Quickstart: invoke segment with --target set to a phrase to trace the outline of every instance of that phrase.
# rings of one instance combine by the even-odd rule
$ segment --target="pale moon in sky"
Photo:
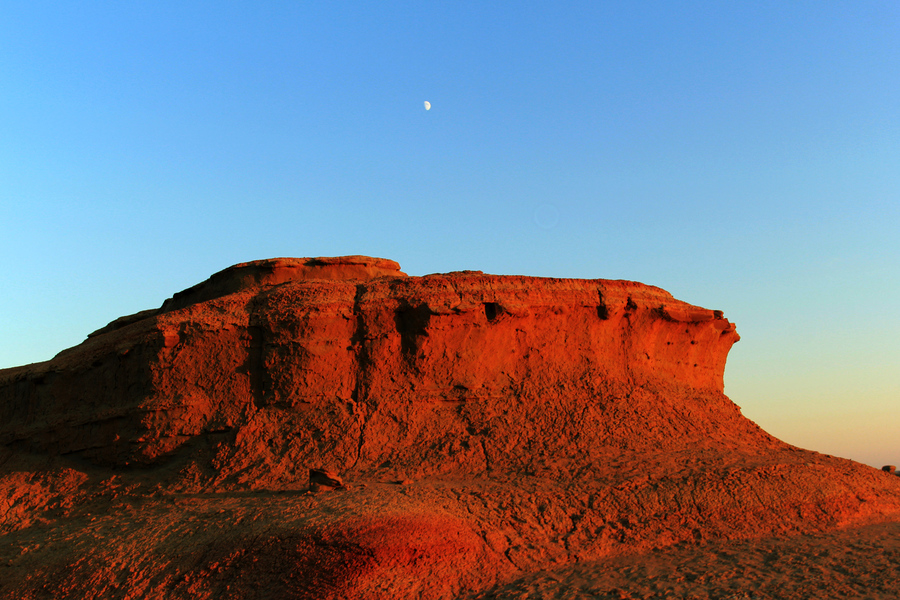
[[[424,104],[424,106],[426,110],[430,110],[431,106],[431,104],[429,101],[425,101]]]

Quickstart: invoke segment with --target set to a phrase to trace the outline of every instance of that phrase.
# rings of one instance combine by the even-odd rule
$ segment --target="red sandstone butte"
[[[758,428],[723,394],[724,361],[739,335],[722,313],[680,302],[659,288],[627,281],[556,279],[486,275],[476,270],[409,278],[390,260],[354,256],[334,258],[281,258],[235,265],[168,299],[161,308],[118,319],[49,361],[0,372],[0,598],[453,598],[478,593],[540,569],[688,543],[821,531],[900,517],[900,479],[856,463],[791,447]]]

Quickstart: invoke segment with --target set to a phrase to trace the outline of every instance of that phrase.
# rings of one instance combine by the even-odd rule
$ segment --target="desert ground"
[[[481,599],[648,599],[664,598],[694,600],[797,600],[817,598],[843,598],[884,600],[900,598],[900,523],[893,522],[845,529],[828,533],[770,537],[754,540],[719,542],[682,546],[577,565],[557,570],[539,572],[473,597]]]
[[[755,538],[682,543],[636,552],[620,547],[616,556],[573,563],[547,552],[544,568],[538,556],[525,570],[506,569],[499,583],[482,578],[480,591],[452,590],[435,584],[434,578],[454,579],[440,555],[430,568],[414,572],[415,582],[387,580],[385,590],[370,589],[360,596],[343,585],[340,578],[373,575],[372,569],[346,569],[366,557],[336,542],[329,553],[308,554],[308,543],[296,535],[324,515],[357,511],[364,504],[384,512],[449,501],[445,487],[419,482],[359,484],[353,489],[314,493],[307,490],[224,494],[140,492],[141,484],[126,484],[121,477],[111,477],[100,485],[94,498],[59,499],[29,525],[0,536],[0,598],[248,598],[439,597],[463,600],[486,599],[767,599],[847,598],[892,599],[900,597],[900,521],[843,527],[820,533],[788,533]],[[478,488],[471,481],[465,488],[471,498],[490,498],[494,490]],[[453,563],[477,574],[482,565],[462,555]],[[484,573],[496,575],[496,565],[486,561]],[[428,547],[420,541],[418,551],[427,553]],[[432,549],[439,553],[444,549],[432,542]]]

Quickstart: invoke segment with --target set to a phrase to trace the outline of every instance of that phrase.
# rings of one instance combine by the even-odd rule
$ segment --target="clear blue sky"
[[[726,374],[726,393],[766,430],[797,445],[874,464],[900,462],[900,3],[884,1],[812,2],[485,2],[2,2],[0,10],[0,368],[46,359],[118,316],[158,306],[165,298],[231,264],[266,257],[365,254],[395,259],[412,275],[461,269],[507,274],[637,280],[665,288],[684,301],[724,311],[744,338],[733,348]]]

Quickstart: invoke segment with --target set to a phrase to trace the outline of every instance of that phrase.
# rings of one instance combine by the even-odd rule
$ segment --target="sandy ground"
[[[416,482],[406,485],[372,482],[356,484],[348,491],[313,494],[305,491],[237,491],[229,493],[141,493],[146,486],[115,476],[70,495],[72,502],[33,506],[34,512],[15,512],[20,505],[14,501],[5,515],[25,527],[0,529],[0,598],[175,598],[244,600],[248,598],[438,598],[462,600],[561,599],[659,599],[748,600],[836,598],[900,599],[900,520],[813,534],[782,534],[775,537],[678,545],[542,571],[535,570],[566,559],[560,546],[542,538],[533,520],[520,522],[519,538],[509,543],[516,548],[529,540],[537,546],[522,577],[475,594],[460,594],[454,581],[480,590],[479,573],[489,582],[497,565],[474,553],[482,539],[472,534],[455,545],[437,515],[450,516],[447,507],[464,507],[476,522],[504,530],[501,512],[489,508],[541,496],[525,479],[507,490],[500,483],[455,485]],[[369,529],[350,529],[350,545],[340,543],[346,536],[310,545],[309,531],[327,531],[359,516]],[[399,530],[403,520],[386,522],[387,538],[379,543],[378,515],[426,516],[410,525],[415,535]],[[369,568],[353,569],[364,545],[372,551],[385,548]],[[354,588],[356,580],[387,586],[388,595]],[[24,499],[37,480],[13,481],[13,490]],[[404,563],[406,534],[414,551]],[[309,567],[326,573],[324,578],[309,578]],[[331,586],[327,595],[316,587],[323,581]],[[310,549],[331,549],[327,557]],[[357,538],[371,528],[374,533],[363,539]],[[529,515],[513,510],[512,517]]]
[[[851,598],[884,600],[900,598],[900,523],[887,523],[822,534],[686,546],[634,556],[623,556],[595,563],[585,563],[559,570],[541,572],[475,596],[478,600],[499,599],[651,599],[662,598],[700,600],[784,600],[822,598]]]
[[[8,499],[0,504],[0,598],[134,599],[139,598],[227,599],[360,598],[441,598],[445,600],[532,599],[686,599],[721,600],[836,598],[900,599],[900,520],[812,534],[784,533],[773,537],[676,545],[550,569],[577,556],[566,549],[593,548],[583,536],[574,535],[563,511],[550,509],[584,493],[575,481],[558,490],[546,479],[521,477],[515,484],[479,480],[397,483],[357,480],[343,491],[312,493],[303,490],[172,493],[162,489],[157,471],[90,475],[70,469],[41,469],[27,461],[7,477]],[[634,544],[609,544],[608,552],[638,547],[652,548],[659,531],[635,527],[616,531],[633,536]],[[733,532],[746,535],[753,514],[732,512]],[[510,582],[469,595],[458,590],[483,590],[497,580]],[[776,511],[781,523],[791,524],[790,513]],[[897,480],[872,469],[875,477]],[[559,528],[562,542],[551,536]],[[626,506],[638,507],[639,496]]]

